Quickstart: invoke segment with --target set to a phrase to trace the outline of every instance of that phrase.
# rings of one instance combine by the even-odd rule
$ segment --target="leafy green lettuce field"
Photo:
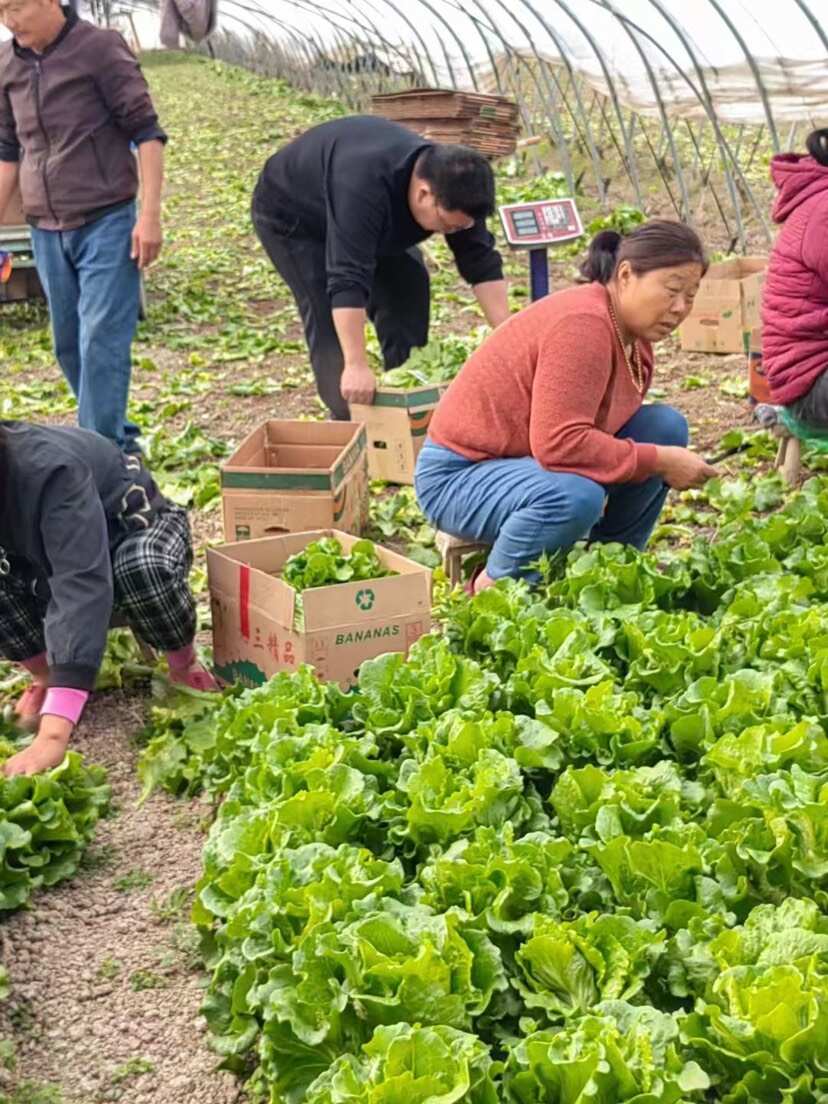
[[[719,489],[720,531],[682,552],[643,556],[618,546],[576,547],[565,564],[550,564],[540,591],[507,581],[473,599],[442,593],[439,631],[419,641],[408,658],[393,654],[364,664],[355,694],[318,683],[309,669],[193,707],[189,716],[159,708],[141,766],[146,783],[222,799],[207,844],[195,911],[211,976],[204,1006],[216,1049],[270,1104],[457,1101],[538,1104],[820,1101],[828,1096],[828,482],[816,478],[775,510],[771,480],[754,484],[766,513],[750,512],[751,496]]]

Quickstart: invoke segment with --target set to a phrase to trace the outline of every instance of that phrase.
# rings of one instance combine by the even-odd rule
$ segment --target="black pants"
[[[349,418],[348,406],[340,393],[340,381],[344,365],[342,352],[334,326],[327,285],[324,243],[299,237],[291,226],[262,213],[254,206],[252,216],[256,232],[272,263],[293,294],[301,315],[318,392],[334,419],[345,420]],[[430,292],[428,272],[419,249],[415,247],[402,254],[378,259],[367,315],[377,330],[386,371],[406,362],[412,349],[426,344],[428,339]]]

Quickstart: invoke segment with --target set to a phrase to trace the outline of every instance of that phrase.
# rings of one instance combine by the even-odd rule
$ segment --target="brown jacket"
[[[40,55],[9,40],[0,45],[0,161],[20,162],[20,185],[24,210],[29,221],[44,229],[65,230],[79,227],[109,208],[135,198],[138,185],[137,168],[131,145],[154,139],[166,142],[139,65],[119,33],[80,20],[70,8],[63,8],[67,21],[57,39]]]

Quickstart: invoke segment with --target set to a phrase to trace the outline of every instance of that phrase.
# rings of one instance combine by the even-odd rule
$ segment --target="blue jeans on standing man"
[[[641,482],[605,486],[583,476],[543,469],[531,456],[475,462],[427,440],[416,463],[415,488],[418,500],[429,522],[443,532],[491,545],[486,571],[493,578],[525,576],[527,567],[545,552],[567,549],[581,539],[629,544],[641,550],[645,547],[669,491],[661,476],[653,476]],[[683,415],[669,405],[644,405],[618,433],[616,437],[665,446],[687,446],[689,428]]]
[[[128,452],[138,452],[138,427],[125,420],[131,372],[131,346],[139,314],[140,278],[136,262],[130,258],[131,237],[136,217],[135,204],[130,202],[75,230],[59,231],[32,228],[33,250],[38,273],[47,297],[57,360],[78,402],[78,425],[109,438]]]

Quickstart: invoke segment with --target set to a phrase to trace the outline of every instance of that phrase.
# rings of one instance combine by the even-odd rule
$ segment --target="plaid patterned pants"
[[[183,509],[173,507],[159,513],[149,528],[129,535],[116,546],[112,554],[115,608],[139,639],[159,651],[177,650],[190,643],[196,631],[195,602],[187,582],[193,556],[188,517]],[[10,660],[20,661],[42,653],[46,648],[43,627],[48,599],[33,593],[31,580],[13,574],[0,578],[0,656]]]

